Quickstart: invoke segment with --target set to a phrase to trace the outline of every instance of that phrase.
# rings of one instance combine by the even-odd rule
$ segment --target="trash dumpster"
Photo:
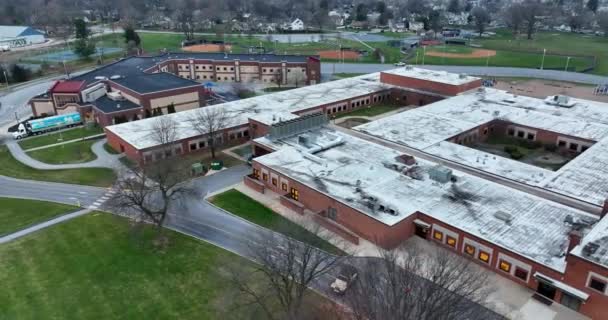
[[[193,176],[198,175],[200,175],[204,173],[204,166],[200,163],[196,163],[191,166],[191,172]]]
[[[222,169],[223,165],[223,161],[220,160],[212,161],[210,166],[212,170],[218,170]]]

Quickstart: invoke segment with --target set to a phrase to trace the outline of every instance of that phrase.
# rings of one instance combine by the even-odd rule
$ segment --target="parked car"
[[[347,290],[358,277],[358,270],[354,266],[345,264],[341,268],[340,272],[336,279],[330,285],[335,294],[343,295]]]
[[[393,65],[397,66],[403,66],[407,65],[403,62],[398,62]]]
[[[7,45],[0,45],[0,52],[5,52],[10,51],[10,47]]]

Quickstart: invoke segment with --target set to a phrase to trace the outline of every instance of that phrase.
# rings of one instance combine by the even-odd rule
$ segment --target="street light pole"
[[[543,54],[542,59],[541,66],[540,70],[543,70],[544,68],[544,64],[546,52],[546,49],[543,49]]]
[[[567,57],[567,61],[565,69],[565,72],[569,71],[568,70],[569,62],[571,58],[572,57]]]

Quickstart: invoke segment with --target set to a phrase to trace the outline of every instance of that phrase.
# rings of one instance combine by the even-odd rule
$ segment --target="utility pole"
[[[543,54],[541,64],[540,70],[543,70],[544,68],[545,54],[546,56],[546,49],[543,49]]]

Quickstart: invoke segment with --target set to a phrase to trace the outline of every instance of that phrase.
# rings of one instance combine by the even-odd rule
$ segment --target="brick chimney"
[[[578,229],[574,229],[570,231],[568,235],[569,241],[568,248],[567,252],[569,252],[576,246],[580,243],[582,235],[580,231]]]

